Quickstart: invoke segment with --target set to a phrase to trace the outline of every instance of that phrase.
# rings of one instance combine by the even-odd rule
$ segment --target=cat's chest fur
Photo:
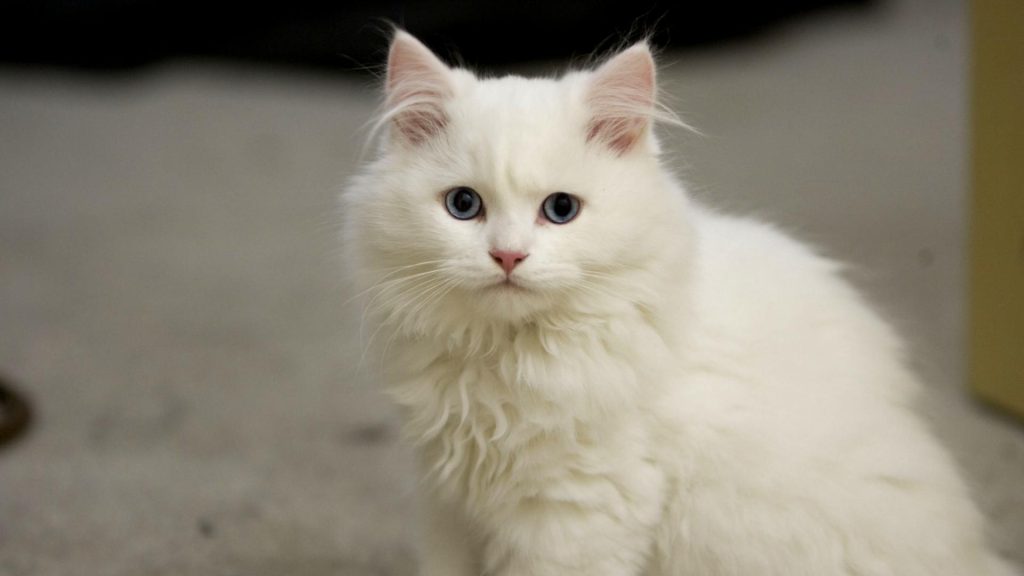
[[[651,466],[650,435],[654,433],[648,414],[660,388],[652,369],[665,352],[660,334],[636,312],[616,318],[593,319],[562,326],[529,326],[492,332],[486,346],[474,348],[414,338],[400,344],[403,369],[393,377],[391,393],[407,411],[406,433],[420,448],[421,464],[439,493],[462,503],[468,513],[484,516],[532,499],[576,501],[606,499],[606,492],[623,490],[617,478],[625,462],[636,462],[635,470]]]

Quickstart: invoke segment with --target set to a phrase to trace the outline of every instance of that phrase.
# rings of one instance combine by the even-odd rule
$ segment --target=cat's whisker
[[[388,295],[373,307],[388,311],[386,317],[382,319],[382,323],[393,322],[394,318],[401,317],[406,314],[408,308],[417,302],[422,295],[433,288],[446,282],[448,278],[429,277],[424,280],[418,280],[410,286],[398,285],[395,292]],[[369,303],[367,311],[372,309]]]
[[[421,289],[444,278],[443,274],[448,270],[433,270],[426,273],[421,273],[395,280],[383,287],[367,302],[364,312],[382,308],[389,308],[392,304],[405,298],[408,293]]]
[[[376,310],[387,311],[385,322],[392,317],[400,315],[410,300],[416,297],[418,291],[425,290],[443,281],[443,277],[439,278],[434,275],[424,279],[410,278],[401,283],[397,283],[377,293],[367,304],[364,310],[364,320],[369,313]]]
[[[456,278],[449,278],[428,291],[421,294],[418,299],[420,302],[416,307],[405,315],[407,319],[412,318],[417,318],[421,311],[428,306],[442,299],[462,282]],[[399,325],[394,328],[392,335],[389,338],[382,350],[381,359],[382,363],[386,359],[388,351],[395,340],[402,330],[403,325]]]
[[[582,269],[578,271],[581,275],[589,277],[606,279],[615,280],[620,280],[622,276],[595,270],[590,270]]]
[[[411,286],[392,296],[385,304],[389,311],[386,318],[382,319],[368,340],[364,344],[364,348],[362,348],[362,353],[359,357],[359,367],[363,365],[367,355],[373,348],[373,343],[382,329],[387,326],[396,324],[391,319],[401,317],[408,306],[409,302],[418,298],[417,290],[423,291],[428,290],[441,283],[445,282],[445,279],[433,278],[424,283]],[[396,303],[393,301],[399,298],[403,298],[407,301]],[[400,320],[397,325],[400,326],[401,322]],[[411,297],[406,297],[411,293]]]
[[[359,297],[363,296],[372,291],[385,292],[391,286],[433,274],[441,273],[447,271],[443,268],[437,268],[425,271],[403,276],[396,278],[387,278],[405,270],[400,270],[392,273],[386,276],[372,286],[362,291],[358,294],[346,300],[346,304]]]
[[[587,291],[591,293],[611,298],[620,301],[629,303],[636,306],[642,305],[634,298],[629,297],[622,293],[611,289],[610,287],[603,285],[585,281],[577,284],[576,287]]]
[[[403,319],[396,323],[392,323],[392,333],[382,349],[380,369],[383,369],[383,363],[393,342],[403,330],[408,330],[408,322],[418,317],[420,311],[425,307],[442,298],[461,283],[457,278],[448,278],[440,281],[427,284],[416,294],[410,298],[406,306],[413,305],[414,309],[407,312],[402,312]],[[371,346],[372,340],[367,346]],[[384,323],[378,329],[382,328]]]
[[[360,321],[360,334],[362,334],[368,315],[375,309],[388,307],[390,303],[403,297],[404,291],[416,289],[416,285],[405,287],[407,283],[433,279],[434,276],[448,271],[447,267],[435,269],[387,281],[383,286],[379,286],[378,292],[365,304]],[[383,302],[377,303],[382,296],[386,298]]]
[[[378,279],[376,283],[352,296],[345,300],[341,305],[347,305],[360,297],[377,288],[387,280],[395,275],[411,268],[444,263],[445,259],[438,259],[434,260],[422,261],[416,263],[383,269],[388,272]]]

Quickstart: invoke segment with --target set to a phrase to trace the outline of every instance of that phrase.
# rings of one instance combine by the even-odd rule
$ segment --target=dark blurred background
[[[658,47],[699,47],[765,30],[779,21],[830,7],[866,8],[872,0],[778,0],[767,2],[725,1],[640,3],[616,0],[547,2],[515,1],[422,0],[367,2],[296,0],[288,2],[89,0],[21,0],[6,3],[0,18],[0,61],[112,70],[138,67],[178,56],[208,56],[355,71],[379,64],[389,25],[404,26],[442,53],[455,46],[471,66],[483,66],[578,56],[622,40],[650,33]]]

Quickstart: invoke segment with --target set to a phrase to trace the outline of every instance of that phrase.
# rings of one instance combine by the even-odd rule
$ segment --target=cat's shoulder
[[[842,274],[843,264],[821,254],[815,246],[784,232],[780,227],[752,218],[728,215],[701,207],[694,211],[696,246],[691,286],[697,341],[719,346],[724,341],[730,342],[753,365],[776,374],[792,372],[792,382],[800,384],[800,372],[815,360],[826,374],[836,370],[844,375],[838,382],[858,374],[864,377],[849,388],[902,399],[916,388],[900,367],[905,349],[898,332],[880,316],[871,302]],[[885,371],[892,377],[879,380],[877,374]],[[758,351],[771,350],[771,355],[757,357]],[[701,352],[707,352],[707,346],[697,346]]]
[[[784,326],[795,328],[825,321],[839,325],[858,326],[876,338],[891,340],[890,332],[861,293],[843,276],[843,263],[823,254],[821,249],[786,232],[776,225],[753,218],[726,214],[698,205],[693,211],[696,246],[694,253],[694,297],[704,312],[744,323],[755,322],[759,326],[779,330]]]
[[[784,273],[832,278],[843,268],[839,262],[824,255],[820,248],[797,238],[777,225],[754,217],[728,214],[695,202],[691,210],[697,244],[696,257],[702,266],[710,266],[749,277]]]

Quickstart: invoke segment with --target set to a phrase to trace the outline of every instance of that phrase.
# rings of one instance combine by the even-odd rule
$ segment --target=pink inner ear
[[[655,70],[653,60],[646,44],[640,43],[614,57],[595,72],[588,94],[588,101],[592,115],[587,130],[587,141],[599,140],[619,154],[624,154],[635,147],[649,125],[655,103]]]
[[[449,70],[431,51],[409,34],[399,31],[394,39],[389,53],[386,86],[386,107],[399,134],[411,143],[418,144],[442,132],[447,124],[447,116],[444,111],[444,101],[450,95]]]
[[[588,129],[587,141],[600,140],[618,154],[624,154],[634,147],[642,135],[647,122],[639,119],[625,118],[593,119]]]
[[[423,99],[423,102],[416,104],[409,104],[394,116],[393,123],[399,134],[413,144],[419,144],[430,139],[444,131],[447,124],[447,116],[441,107],[427,102],[434,99],[438,95],[425,91],[409,93],[409,99]]]

